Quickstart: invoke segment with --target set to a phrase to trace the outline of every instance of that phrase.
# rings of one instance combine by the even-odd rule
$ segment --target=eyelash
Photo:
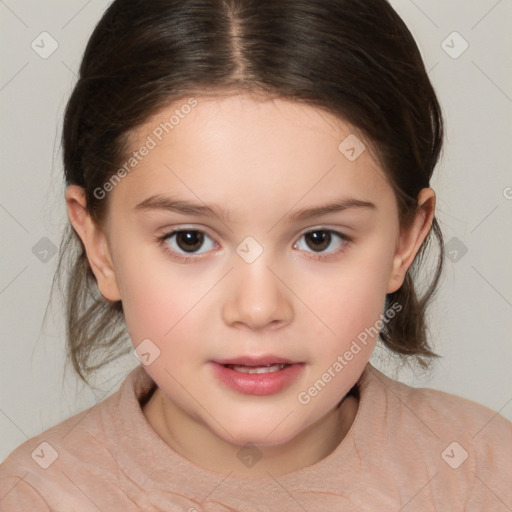
[[[324,228],[315,228],[304,232],[299,239],[306,235],[317,232],[324,232],[333,234],[340,238],[342,242],[341,247],[336,250],[325,255],[321,253],[308,253],[310,254],[309,258],[318,261],[328,261],[344,252],[349,244],[352,242],[353,239],[335,230]],[[157,242],[159,246],[161,246],[165,253],[169,254],[174,259],[182,263],[188,263],[201,258],[201,255],[197,256],[185,256],[171,250],[166,242],[170,238],[177,233],[186,232],[195,232],[203,234],[211,238],[206,232],[198,229],[176,229],[157,237]]]

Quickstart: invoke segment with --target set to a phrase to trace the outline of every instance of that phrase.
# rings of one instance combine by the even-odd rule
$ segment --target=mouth
[[[223,384],[240,393],[252,395],[270,395],[278,392],[290,386],[302,373],[305,363],[301,362],[296,362],[276,356],[270,355],[262,357],[240,357],[235,359],[211,361],[213,373]]]
[[[259,366],[252,366],[229,364],[224,364],[223,366],[239,372],[254,374],[258,374],[271,373],[279,371],[290,365],[289,363],[278,363],[274,364],[271,364]]]

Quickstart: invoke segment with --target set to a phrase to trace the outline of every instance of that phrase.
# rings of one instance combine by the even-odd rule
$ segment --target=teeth
[[[252,367],[241,365],[226,365],[230,368],[237,371],[247,373],[255,373],[259,374],[275,372],[283,369],[288,364],[275,364],[271,365],[267,365],[263,366]]]

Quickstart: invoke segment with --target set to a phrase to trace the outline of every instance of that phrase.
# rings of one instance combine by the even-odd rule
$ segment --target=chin
[[[216,424],[215,429],[215,434],[227,442],[234,445],[242,447],[248,444],[253,444],[262,447],[269,447],[282,445],[292,441],[295,437],[301,433],[300,429],[295,430],[276,428],[278,424],[269,425],[265,423],[259,426],[254,423],[249,426],[245,423],[241,425],[232,424],[228,429],[231,436],[225,432],[221,427],[220,430]]]

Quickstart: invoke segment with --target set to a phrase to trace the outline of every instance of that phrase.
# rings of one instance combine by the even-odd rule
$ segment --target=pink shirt
[[[207,471],[178,455],[153,430],[143,415],[140,402],[155,385],[142,366],[135,368],[125,379],[117,392],[100,403],[28,440],[14,450],[0,466],[0,508],[1,512],[44,511],[74,512],[153,511],[194,512],[259,511],[263,512],[424,511],[512,511],[512,424],[494,411],[465,399],[435,390],[413,388],[389,378],[368,364],[359,382],[360,402],[356,418],[348,434],[332,453],[317,463],[282,477],[257,480],[232,477]]]

